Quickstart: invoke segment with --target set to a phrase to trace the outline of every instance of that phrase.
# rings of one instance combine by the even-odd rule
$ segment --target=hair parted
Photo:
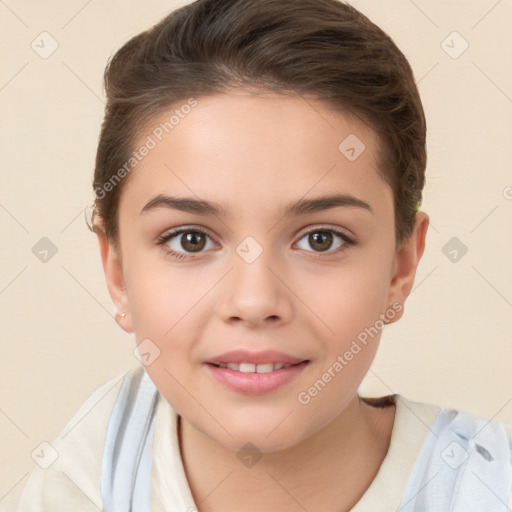
[[[410,235],[414,226],[416,212],[421,204],[426,164],[426,121],[420,97],[409,62],[387,34],[355,8],[337,0],[197,0],[173,11],[154,26],[130,39],[110,60],[105,70],[104,79],[107,102],[97,150],[93,186],[95,194],[92,222],[99,216],[109,241],[118,249],[118,211],[120,195],[129,177],[120,171],[132,157],[136,142],[151,119],[174,105],[235,88],[249,88],[255,91],[307,95],[327,102],[332,108],[355,115],[377,133],[380,142],[379,171],[393,190],[397,244]],[[112,183],[115,176],[124,178]]]

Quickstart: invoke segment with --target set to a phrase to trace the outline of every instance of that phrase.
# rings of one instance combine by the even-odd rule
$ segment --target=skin
[[[429,216],[418,211],[413,235],[396,247],[392,190],[377,172],[379,141],[375,133],[357,117],[336,113],[321,101],[268,93],[264,97],[241,91],[198,98],[198,104],[133,170],[122,192],[119,211],[120,251],[118,255],[101,230],[97,233],[109,292],[119,312],[127,312],[121,323],[126,332],[135,333],[137,344],[148,337],[161,353],[146,369],[160,392],[181,416],[180,449],[193,496],[201,512],[218,511],[349,510],[362,496],[374,478],[388,449],[396,408],[374,408],[360,401],[357,391],[375,356],[381,331],[306,405],[297,400],[298,393],[308,390],[350,345],[360,332],[373,324],[394,303],[403,304],[410,291],[424,247]],[[279,389],[265,395],[249,395],[233,391],[213,379],[202,363],[212,357],[240,347],[252,350],[275,349],[311,362],[297,378]],[[334,193],[350,194],[369,204],[372,211],[351,205],[285,218],[278,211],[287,202]],[[142,207],[158,193],[218,202],[231,210],[230,216],[202,215],[162,207],[140,215]],[[192,252],[181,234],[167,242],[167,247],[191,256],[188,260],[174,260],[156,240],[174,227],[201,227],[210,234],[201,252]],[[337,228],[357,242],[349,245],[333,233],[332,247],[323,252],[315,249],[306,233],[315,228]],[[355,134],[367,147],[355,161],[349,161],[337,147],[350,134]],[[248,235],[254,238],[264,251],[253,263],[247,263],[235,250]],[[249,469],[235,455],[249,441],[263,454],[260,460]],[[155,118],[140,142],[171,114],[167,112]],[[400,319],[403,309],[392,320]]]

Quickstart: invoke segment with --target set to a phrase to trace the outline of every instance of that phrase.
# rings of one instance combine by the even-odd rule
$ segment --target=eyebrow
[[[366,202],[350,194],[334,194],[308,199],[302,199],[295,201],[283,206],[279,211],[280,217],[288,217],[301,215],[325,210],[337,207],[354,207],[361,208],[373,213],[371,206]],[[150,200],[141,210],[140,215],[161,208],[168,208],[201,215],[214,215],[226,217],[230,216],[230,210],[222,205],[215,202],[201,200],[189,197],[177,197],[160,194]]]

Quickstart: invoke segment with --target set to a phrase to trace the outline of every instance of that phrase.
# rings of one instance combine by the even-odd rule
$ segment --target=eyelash
[[[332,233],[338,236],[343,240],[344,244],[336,250],[331,252],[325,253],[329,255],[340,253],[346,250],[346,246],[356,245],[356,242],[344,233],[334,228],[325,226],[317,227],[302,234],[299,240],[312,233],[323,232],[327,232]],[[163,247],[169,240],[180,234],[190,232],[199,233],[211,238],[208,232],[200,228],[192,227],[181,228],[168,232],[157,239],[156,245]],[[168,248],[163,249],[172,257],[177,260],[182,260],[194,258],[194,253],[187,254],[174,251]],[[323,258],[322,252],[308,251],[318,255],[314,257]]]

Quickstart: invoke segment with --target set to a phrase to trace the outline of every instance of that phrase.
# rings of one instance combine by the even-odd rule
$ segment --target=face
[[[153,120],[137,148],[150,138],[156,143],[135,167],[123,189],[119,207],[120,258],[115,257],[105,241],[100,241],[109,290],[119,310],[127,313],[122,327],[134,334],[145,358],[146,370],[164,397],[187,422],[210,438],[236,450],[250,441],[263,452],[287,448],[320,431],[351,402],[376,353],[384,322],[398,319],[423,248],[424,228],[399,250],[395,247],[393,192],[377,171],[378,140],[374,132],[357,118],[335,112],[319,101],[280,95],[257,96],[242,92],[200,98],[163,138],[157,129],[169,119],[176,107]]]

